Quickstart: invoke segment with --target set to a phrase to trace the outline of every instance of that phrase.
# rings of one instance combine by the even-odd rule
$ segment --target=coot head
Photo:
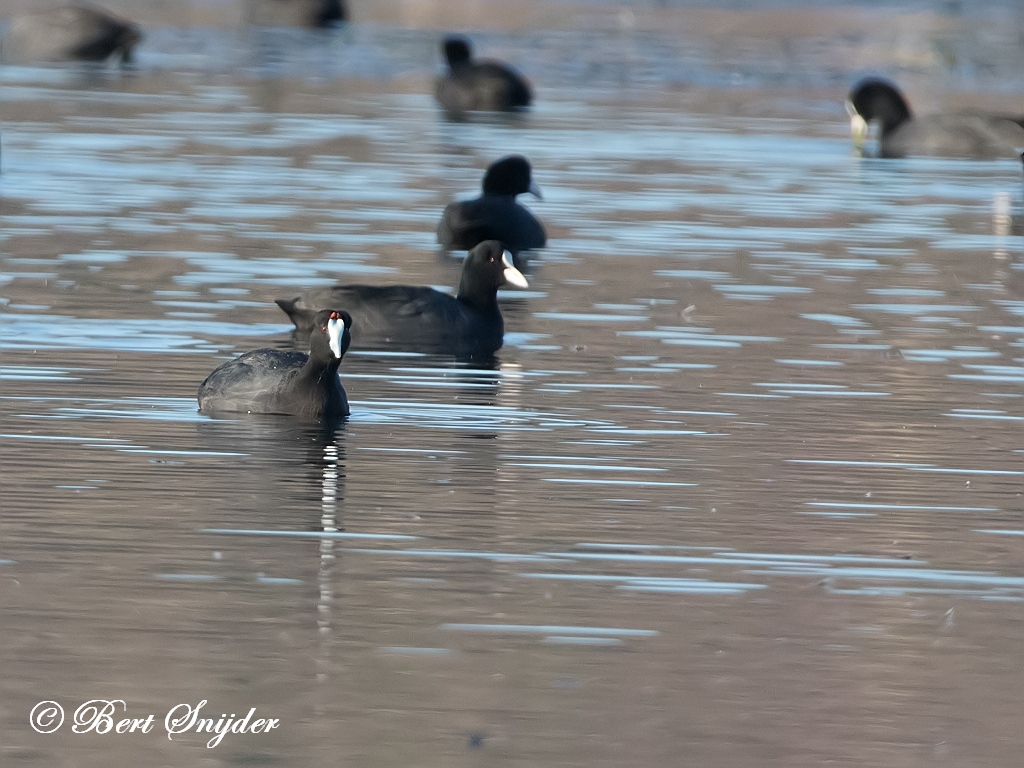
[[[520,155],[513,155],[498,160],[491,164],[485,174],[482,185],[484,194],[515,195],[529,193],[537,197],[542,198],[541,192],[531,178],[531,166],[528,160]]]
[[[310,337],[310,356],[336,361],[340,361],[351,344],[351,336],[352,318],[348,312],[336,310],[323,310],[316,314]]]
[[[318,28],[328,28],[337,25],[344,24],[348,19],[348,11],[346,3],[342,0],[324,0],[315,4],[311,11],[311,25]]]
[[[511,255],[498,240],[486,240],[470,250],[462,269],[458,294],[462,299],[472,295],[488,295],[492,297],[497,290],[507,284],[522,288],[528,288],[529,284],[524,275],[513,266]]]
[[[895,85],[886,80],[878,78],[867,78],[858,82],[851,90],[846,103],[847,110],[851,118],[851,130],[856,144],[862,143],[867,134],[868,124],[873,120],[878,120],[881,125],[881,135],[889,132],[911,118],[911,111],[905,99]]]
[[[460,36],[449,36],[444,39],[442,46],[445,58],[450,68],[453,69],[470,64],[472,59],[472,49],[469,40]]]
[[[142,40],[144,36],[141,29],[137,24],[131,23],[126,23],[125,27],[119,38],[115,52],[120,54],[122,64],[128,65],[134,62],[134,49]]]

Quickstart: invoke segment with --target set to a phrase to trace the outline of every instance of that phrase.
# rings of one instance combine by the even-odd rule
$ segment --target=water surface
[[[850,154],[841,104],[758,86],[749,98],[784,103],[784,116],[728,117],[609,87],[541,86],[537,110],[518,122],[442,123],[430,97],[386,77],[220,74],[167,65],[82,86],[77,73],[7,68],[4,81],[0,454],[3,466],[0,575],[4,765],[197,765],[662,765],[1015,765],[1020,748],[1024,407],[1024,287],[1020,236],[993,228],[993,200],[1009,195],[1019,207],[1020,169],[1016,162],[860,161]],[[502,293],[508,336],[494,368],[474,369],[446,358],[354,351],[341,367],[354,415],[338,433],[324,434],[274,417],[213,419],[195,412],[195,387],[214,366],[246,349],[295,344],[272,299],[336,281],[456,285],[459,261],[435,252],[433,229],[447,200],[473,194],[488,162],[512,151],[530,156],[545,199],[527,203],[548,225],[552,245],[530,263],[531,291]],[[212,752],[201,737],[37,735],[28,728],[28,711],[43,698],[71,707],[92,698],[124,699],[135,717],[207,698],[218,714],[256,708],[284,724],[270,735],[229,737]]]

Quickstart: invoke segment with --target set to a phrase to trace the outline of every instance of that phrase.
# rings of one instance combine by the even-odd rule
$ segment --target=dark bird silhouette
[[[470,42],[465,37],[451,36],[444,39],[442,47],[449,69],[436,83],[435,95],[442,108],[450,114],[457,115],[469,111],[510,111],[525,108],[531,104],[532,96],[530,85],[524,77],[504,63],[492,60],[474,61]]]
[[[247,0],[247,18],[249,23],[261,26],[276,27],[304,27],[325,28],[341,25],[349,20],[348,8],[345,0]]]
[[[270,349],[261,349],[246,353],[217,367],[200,385],[197,395],[200,411],[207,412],[219,411],[293,415],[310,422],[325,422],[336,421],[349,417],[349,408],[346,394],[338,378],[338,367],[351,342],[352,317],[346,311],[325,310],[312,314],[309,334],[310,354]]]
[[[487,169],[482,182],[482,195],[472,200],[452,202],[445,209],[438,227],[437,240],[446,250],[467,250],[488,239],[500,240],[511,252],[515,263],[520,269],[519,256],[521,251],[542,248],[546,245],[546,232],[539,220],[525,207],[516,201],[516,196],[527,192],[541,199],[541,192],[533,181],[530,163],[524,156],[514,155],[497,160]]]
[[[851,129],[855,146],[861,152],[871,121],[878,121],[878,153],[880,157],[893,158],[921,155],[985,159],[1019,156],[1017,148],[1024,147],[1024,118],[973,112],[962,112],[915,117],[906,100],[893,83],[879,78],[867,78],[857,83],[848,95],[847,108],[851,118]]]
[[[138,25],[97,6],[77,4],[42,10],[22,15],[13,19],[3,39],[4,60],[13,63],[68,61],[104,61],[113,56],[119,56],[122,64],[132,63],[134,47],[142,40],[142,34]]]
[[[401,285],[388,286],[344,285],[314,289],[297,298],[275,301],[291,319],[301,335],[310,328],[316,312],[323,306],[345,306],[354,318],[353,342],[357,348],[393,348],[433,354],[451,354],[460,358],[486,357],[503,345],[504,324],[496,296],[498,289],[507,284],[527,288],[527,280],[512,264],[508,254],[497,241],[482,242],[470,252],[463,266],[457,294],[453,296],[428,287]]]

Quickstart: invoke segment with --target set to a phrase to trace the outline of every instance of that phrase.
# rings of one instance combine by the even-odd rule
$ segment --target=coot
[[[448,250],[469,250],[485,239],[500,240],[512,253],[516,263],[519,253],[526,250],[542,248],[546,246],[546,232],[540,221],[525,207],[516,201],[516,196],[525,192],[541,198],[540,190],[532,179],[532,170],[529,161],[521,155],[512,155],[496,161],[487,169],[482,182],[482,196],[471,200],[452,202],[444,210],[437,232],[438,243]]]
[[[344,24],[348,19],[348,8],[345,0],[246,0],[246,12],[248,22],[255,25],[274,27],[303,27],[328,28]]]
[[[509,111],[521,109],[530,105],[532,98],[530,86],[523,76],[504,63],[492,60],[474,61],[470,41],[464,37],[450,36],[443,41],[442,48],[450,70],[436,81],[435,96],[446,112],[456,115],[469,111]]]
[[[914,117],[903,95],[891,82],[877,78],[867,78],[856,84],[848,96],[847,104],[855,146],[861,151],[871,120],[879,121],[878,145],[880,157],[891,158],[924,155],[984,159],[1018,156],[1017,147],[1024,147],[1024,118],[972,112],[964,112]]]
[[[512,265],[509,255],[498,241],[484,241],[471,250],[464,263],[456,297],[428,287],[401,285],[388,286],[350,285],[327,287],[312,290],[300,297],[275,301],[290,317],[301,335],[311,327],[317,311],[324,306],[345,306],[354,318],[354,342],[357,348],[393,348],[426,353],[451,354],[461,358],[487,356],[502,347],[504,324],[496,296],[498,289],[506,284],[527,288],[527,279]]]
[[[119,56],[122,64],[131,63],[134,47],[142,40],[142,33],[137,25],[102,8],[90,5],[70,5],[46,9],[22,15],[13,19],[3,40],[3,56],[10,63],[23,63],[49,61],[103,61],[114,55]]]
[[[270,349],[261,349],[247,353],[216,368],[200,385],[197,396],[201,412],[221,411],[295,415],[306,421],[334,421],[348,417],[349,408],[346,394],[338,378],[338,367],[351,341],[352,318],[347,311],[323,310],[310,316],[310,354]]]

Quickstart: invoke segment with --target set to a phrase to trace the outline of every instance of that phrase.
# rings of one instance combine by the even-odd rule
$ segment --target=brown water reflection
[[[399,82],[281,80],[269,113],[265,81],[148,71],[88,88],[53,70],[6,70],[3,151],[2,465],[0,674],[3,765],[767,765],[1014,765],[1021,746],[1017,722],[1024,592],[1021,553],[1022,302],[1019,236],[991,233],[994,196],[1020,193],[1015,163],[858,162],[849,156],[839,90],[805,95],[760,88],[744,101],[773,105],[758,122],[715,114],[713,89],[680,97],[707,110],[678,109],[671,99],[551,88],[525,123],[441,124],[430,100]],[[272,298],[332,280],[452,285],[459,266],[435,255],[432,227],[448,199],[475,191],[483,166],[511,150],[530,156],[546,199],[530,205],[549,227],[553,244],[532,263],[531,291],[503,296],[508,338],[495,370],[470,370],[440,358],[352,353],[342,367],[354,418],[333,435],[272,418],[211,419],[195,413],[195,386],[219,361],[245,349],[293,343]],[[93,698],[125,699],[129,716],[158,715],[152,734],[35,734],[27,714],[43,698],[72,708]],[[212,751],[196,733],[167,740],[161,718],[173,705],[208,700],[211,714],[258,711],[283,723],[269,735],[230,735]]]

